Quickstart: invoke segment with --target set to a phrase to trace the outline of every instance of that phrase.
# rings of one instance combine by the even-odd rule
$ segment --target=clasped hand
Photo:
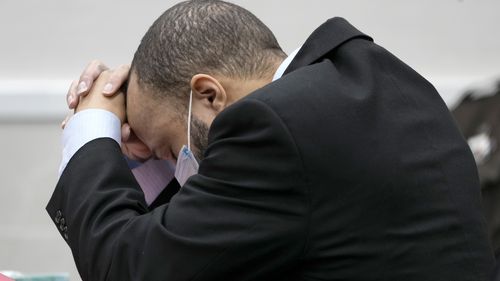
[[[66,97],[68,107],[76,113],[88,109],[102,109],[110,112],[116,115],[121,121],[121,135],[122,145],[121,143],[122,152],[129,158],[140,161],[144,161],[151,158],[152,154],[150,150],[134,133],[127,122],[126,111],[125,93],[121,89],[127,79],[130,69],[130,65],[123,65],[115,69],[111,70],[100,61],[94,59],[85,69],[78,80],[74,80],[70,87]],[[62,123],[62,128],[64,128],[70,117],[67,117]]]

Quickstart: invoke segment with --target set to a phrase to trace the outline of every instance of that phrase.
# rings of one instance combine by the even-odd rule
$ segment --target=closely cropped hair
[[[192,76],[198,73],[203,73],[211,75],[218,74],[233,78],[246,79],[257,79],[270,75],[278,62],[286,56],[280,47],[273,33],[255,16],[250,12],[241,7],[227,2],[215,0],[192,0],[179,3],[166,11],[154,22],[143,38],[134,56],[132,68],[138,79],[139,85],[147,87],[159,96],[172,95],[180,98],[185,97],[189,94],[190,80]]]

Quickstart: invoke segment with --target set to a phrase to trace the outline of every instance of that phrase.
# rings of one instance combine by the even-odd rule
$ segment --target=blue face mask
[[[191,121],[192,99],[192,92],[191,90],[190,95],[188,111],[187,137],[187,146],[183,145],[178,155],[175,172],[175,177],[179,183],[181,187],[185,184],[189,177],[198,173],[199,165],[190,148],[190,135]]]

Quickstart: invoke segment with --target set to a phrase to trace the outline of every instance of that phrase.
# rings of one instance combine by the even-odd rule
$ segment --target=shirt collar
[[[293,60],[302,46],[292,52],[280,65],[275,73],[273,77],[273,82],[277,80],[282,77],[283,74],[287,68]]]

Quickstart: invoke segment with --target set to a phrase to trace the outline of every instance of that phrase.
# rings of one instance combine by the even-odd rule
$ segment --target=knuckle
[[[101,64],[100,60],[96,59],[93,59],[89,64],[89,66],[93,66],[96,67]]]
[[[119,66],[120,69],[124,71],[129,71],[130,69],[130,64],[123,64]]]
[[[91,61],[88,66],[84,71],[83,75],[85,75],[85,74],[90,77],[95,77],[97,76],[104,71],[108,69],[106,65],[103,64],[100,60],[96,59],[95,59]]]
[[[98,72],[102,72],[108,70],[109,68],[105,65],[103,63],[99,63],[98,67],[97,65]]]
[[[68,89],[66,96],[68,97],[69,96],[74,94],[72,93],[74,93],[78,82],[77,80],[73,80],[69,88]]]
[[[105,70],[101,72],[101,75],[104,76],[110,76],[113,72],[110,70]]]
[[[124,81],[127,77],[130,70],[130,66],[125,64],[123,65],[121,65],[112,72],[110,79],[111,80],[116,83],[120,83]]]
[[[81,74],[80,77],[80,81],[85,81],[90,80],[90,76],[91,77],[87,72],[89,70],[87,70]]]

